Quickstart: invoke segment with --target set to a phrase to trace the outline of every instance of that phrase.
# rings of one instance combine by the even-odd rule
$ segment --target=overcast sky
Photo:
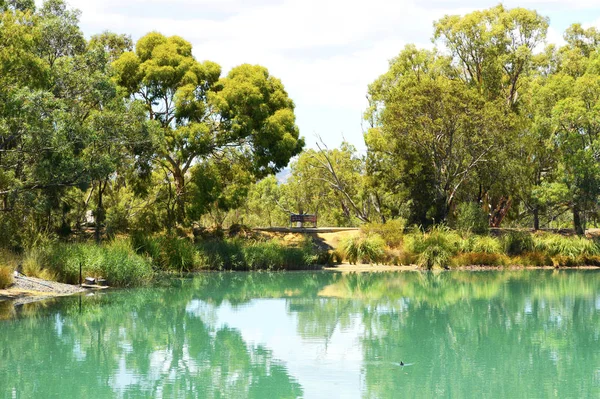
[[[297,123],[309,146],[314,147],[315,135],[321,135],[330,146],[337,146],[345,138],[360,149],[364,148],[362,118],[366,105],[367,85],[387,70],[388,60],[398,54],[405,44],[414,43],[422,47],[431,47],[432,23],[446,14],[463,14],[479,8],[486,8],[496,5],[498,1],[478,0],[373,0],[365,1],[341,0],[67,0],[70,5],[81,10],[81,26],[86,36],[106,30],[130,34],[135,41],[149,31],[158,31],[166,35],[179,35],[192,43],[195,57],[199,60],[210,60],[219,63],[225,74],[231,67],[244,63],[262,64],[282,80],[289,94],[296,104]],[[560,42],[563,30],[572,23],[600,26],[600,0],[525,0],[504,2],[505,6],[531,8],[550,18],[549,41]]]

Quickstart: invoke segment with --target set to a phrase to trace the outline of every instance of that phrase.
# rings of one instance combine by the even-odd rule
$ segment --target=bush
[[[384,224],[378,223],[371,223],[363,225],[360,229],[362,234],[366,236],[373,234],[377,234],[381,236],[385,242],[386,245],[392,248],[399,247],[402,243],[403,236],[406,223],[404,219],[393,219],[388,221]]]
[[[428,269],[437,268],[443,268],[449,266],[450,260],[458,251],[460,247],[461,237],[456,233],[443,226],[434,226],[428,233],[416,233],[412,235],[405,240],[405,248],[417,256],[417,265]]]
[[[555,234],[544,234],[534,236],[534,246],[537,251],[543,252],[551,256],[563,256],[573,258],[581,256],[593,256],[600,255],[600,250],[597,244],[592,240],[582,237],[567,237]]]
[[[363,263],[378,263],[383,260],[385,253],[385,242],[382,237],[376,234],[371,234],[367,235],[357,235],[349,237],[343,242],[342,247],[346,258],[351,264],[355,264],[359,261]]]
[[[472,252],[470,253],[463,253],[458,255],[452,259],[452,265],[456,267],[465,266],[504,266],[509,263],[509,259],[505,256],[497,253],[477,252]]]
[[[0,265],[0,289],[4,289],[10,287],[13,283],[13,271],[10,267],[2,265]]]
[[[489,231],[489,217],[479,204],[472,202],[468,202],[459,204],[456,220],[456,228],[460,231],[468,231],[478,235],[487,234]]]
[[[507,255],[513,256],[517,256],[527,252],[531,252],[534,248],[534,244],[532,236],[529,232],[521,231],[511,231],[504,235],[502,239],[504,251]]]

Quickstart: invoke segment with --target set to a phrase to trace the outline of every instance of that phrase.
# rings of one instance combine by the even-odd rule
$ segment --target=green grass
[[[373,234],[363,235],[361,234],[349,237],[342,243],[342,246],[345,256],[349,263],[354,264],[359,262],[364,263],[379,263],[384,259],[385,253],[385,242],[383,238],[377,234]]]
[[[390,219],[385,224],[379,223],[371,223],[362,225],[360,229],[362,234],[366,236],[373,234],[378,234],[384,240],[386,245],[391,248],[396,248],[402,245],[403,238],[406,221],[403,219]]]
[[[528,232],[524,231],[510,231],[502,237],[502,241],[505,253],[510,256],[518,256],[523,254],[534,250],[534,244],[532,234]]]
[[[214,270],[299,270],[319,264],[320,254],[314,247],[311,240],[307,240],[299,246],[288,246],[276,240],[266,241],[246,241],[239,239],[213,240],[198,244],[199,255],[202,263],[206,268]]]
[[[150,260],[146,257],[136,254],[129,242],[125,240],[118,240],[101,246],[90,243],[67,244],[61,243],[46,247],[38,248],[29,252],[26,257],[24,265],[28,266],[23,271],[34,270],[39,271],[37,275],[43,278],[42,272],[52,276],[58,281],[70,284],[79,284],[79,269],[81,264],[83,277],[102,277],[106,279],[109,285],[122,287],[142,285],[150,280],[153,274]]]
[[[536,251],[542,252],[551,256],[563,256],[571,258],[575,258],[581,256],[595,256],[600,255],[600,249],[594,241],[583,237],[568,237],[550,234],[533,235],[533,244]]]
[[[426,269],[443,268],[450,266],[450,259],[459,252],[461,240],[460,235],[444,226],[436,226],[427,232],[415,232],[409,237],[405,238],[405,249],[417,256],[417,265]]]

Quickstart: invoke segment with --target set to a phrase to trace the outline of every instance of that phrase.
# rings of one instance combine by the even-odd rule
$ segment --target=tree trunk
[[[534,229],[535,231],[539,230],[540,226],[539,225],[539,209],[536,205],[533,211],[533,219]]]
[[[98,197],[98,201],[96,210],[95,215],[95,239],[97,244],[100,244],[102,236],[101,229],[105,219],[105,211],[103,207],[103,192],[106,186],[105,184],[103,185],[101,181],[99,184]]]
[[[580,212],[579,208],[576,204],[573,208],[573,220],[575,232],[578,235],[584,235],[584,230]]]
[[[185,221],[186,212],[185,211],[185,178],[183,174],[179,169],[174,173],[175,193],[175,202],[176,206],[175,219],[176,223],[181,224]]]

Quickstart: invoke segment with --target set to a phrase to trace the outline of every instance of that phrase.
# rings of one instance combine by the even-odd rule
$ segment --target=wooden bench
[[[291,214],[290,217],[290,227],[292,227],[293,223],[301,223],[302,227],[305,223],[310,223],[314,224],[315,229],[317,226],[317,216],[313,214]]]

